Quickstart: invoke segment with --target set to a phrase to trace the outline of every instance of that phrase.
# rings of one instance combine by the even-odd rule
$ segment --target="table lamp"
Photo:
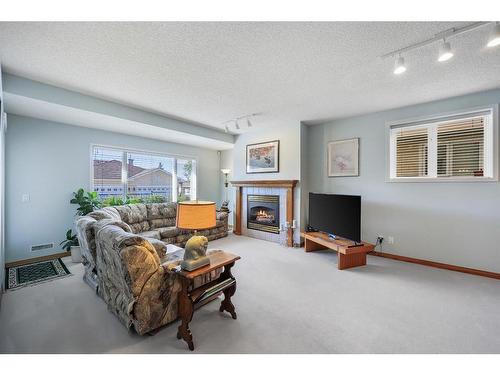
[[[202,230],[212,228],[216,226],[216,208],[214,202],[202,201],[186,201],[184,202],[179,202],[177,206],[177,212],[176,225],[179,229],[194,230],[194,234],[187,242],[185,248],[184,259],[181,264],[181,268],[188,271],[191,271],[204,266],[210,263],[209,259],[206,255],[208,240],[205,236],[197,236],[197,230]]]

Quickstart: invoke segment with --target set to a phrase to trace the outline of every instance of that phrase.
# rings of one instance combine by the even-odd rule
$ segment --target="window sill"
[[[411,182],[426,183],[451,183],[449,182],[458,183],[462,182],[469,183],[494,182],[498,182],[498,177],[462,177],[464,178],[456,177],[450,177],[448,178],[444,177],[440,178],[430,177],[401,177],[399,178],[389,178],[384,182],[395,183],[407,183]]]

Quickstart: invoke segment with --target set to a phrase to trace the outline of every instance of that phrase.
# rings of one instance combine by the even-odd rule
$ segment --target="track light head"
[[[454,56],[454,53],[452,51],[451,46],[449,42],[443,41],[443,43],[440,48],[439,52],[438,61],[440,62],[444,62],[450,59]]]
[[[498,22],[497,21],[491,33],[487,43],[487,47],[492,48],[490,47],[495,47],[499,45],[500,45],[500,23]]]
[[[395,75],[399,75],[405,72],[407,69],[405,65],[405,62],[403,57],[399,56],[396,60],[393,72]]]
[[[247,118],[247,125],[249,128],[253,126],[249,118]]]
[[[240,130],[240,126],[237,119],[235,121],[235,126],[237,130]]]
[[[229,132],[229,128],[228,125],[225,125],[225,132],[228,133]]]

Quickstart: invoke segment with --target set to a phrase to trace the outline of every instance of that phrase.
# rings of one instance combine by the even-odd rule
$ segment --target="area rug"
[[[61,259],[56,259],[44,261],[8,268],[6,274],[6,289],[11,290],[33,285],[63,277],[70,276],[71,274]]]

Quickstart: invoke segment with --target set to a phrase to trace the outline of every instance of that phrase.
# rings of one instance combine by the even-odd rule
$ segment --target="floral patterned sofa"
[[[177,203],[153,203],[151,204],[134,204],[119,206],[107,207],[97,210],[79,218],[76,222],[76,229],[82,252],[83,263],[85,268],[84,281],[98,292],[98,276],[96,266],[96,255],[97,249],[95,231],[96,223],[102,220],[112,220],[126,231],[148,239],[151,245],[161,251],[167,243],[182,247],[193,234],[192,230],[182,230],[176,227],[176,217]],[[217,212],[216,227],[206,230],[198,231],[198,235],[206,236],[210,241],[227,236],[228,230],[228,212]]]
[[[180,281],[175,273],[169,272],[169,268],[177,266],[183,258],[184,249],[168,250],[168,242],[183,247],[192,234],[174,227],[165,227],[164,225],[175,224],[176,203],[161,204],[161,203],[109,207],[98,210],[78,219],[76,224],[85,268],[84,280],[97,291],[111,310],[127,328],[133,328],[141,335],[169,323],[177,318],[177,297],[180,290]],[[217,227],[207,230],[197,232],[213,240],[227,235],[227,213],[217,213]],[[199,286],[211,281],[220,274],[221,270],[216,270],[210,275],[195,279],[195,287]]]
[[[141,335],[174,321],[178,316],[178,293],[182,287],[178,276],[169,269],[178,265],[183,257],[184,249],[170,251],[165,251],[166,246],[160,247],[153,246],[150,239],[126,231],[127,228],[120,223],[110,219],[99,220],[94,225],[96,244],[96,259],[99,295],[103,298],[111,312],[115,314],[128,329],[132,328]],[[196,287],[209,282],[220,275],[220,269],[205,277],[199,277],[194,280]]]

